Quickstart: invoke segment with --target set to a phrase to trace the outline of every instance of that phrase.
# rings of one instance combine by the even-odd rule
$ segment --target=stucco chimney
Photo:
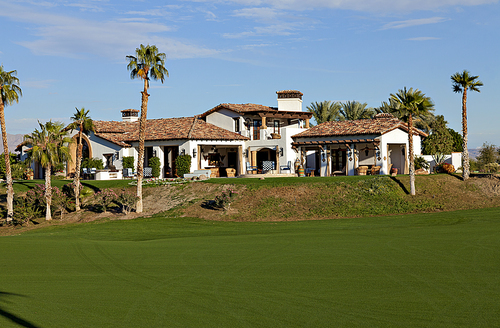
[[[284,90],[276,92],[278,97],[278,111],[297,111],[302,112],[302,98],[303,94],[299,91],[295,90]]]
[[[132,122],[137,121],[139,120],[138,113],[141,111],[134,109],[126,109],[121,111],[122,115],[122,121]]]

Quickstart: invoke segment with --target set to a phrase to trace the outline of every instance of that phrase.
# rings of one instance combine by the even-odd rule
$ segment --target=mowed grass
[[[267,223],[213,222],[196,219],[157,217],[125,221],[112,221],[50,227],[13,236],[0,237],[0,327],[319,327],[496,327],[500,321],[500,207],[482,210],[353,219]]]

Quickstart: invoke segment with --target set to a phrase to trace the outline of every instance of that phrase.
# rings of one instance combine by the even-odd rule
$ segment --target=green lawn
[[[353,327],[496,327],[500,321],[500,208],[481,210],[356,219],[269,223],[212,222],[195,219],[158,217],[126,221],[113,221],[50,227],[13,236],[0,237],[0,327]]]

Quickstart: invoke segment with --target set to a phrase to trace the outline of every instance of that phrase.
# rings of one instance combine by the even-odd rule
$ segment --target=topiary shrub
[[[149,159],[149,165],[152,169],[152,175],[154,178],[158,178],[160,175],[160,169],[161,163],[159,158],[157,157],[153,157]]]
[[[429,163],[421,156],[416,156],[414,160],[415,170],[422,169],[428,170],[429,168]]]
[[[189,155],[181,155],[177,157],[175,161],[176,165],[176,172],[177,176],[182,177],[183,177],[184,174],[189,173],[190,173],[191,163],[191,156]]]
[[[95,168],[98,170],[100,170],[104,168],[104,165],[102,160],[97,158],[84,158],[86,159],[82,160],[81,168]]]
[[[132,156],[126,156],[122,158],[122,165],[124,169],[129,169],[127,168],[134,169],[134,157]]]

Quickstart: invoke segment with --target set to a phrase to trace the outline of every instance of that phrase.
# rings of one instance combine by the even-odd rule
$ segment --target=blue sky
[[[199,114],[221,103],[254,103],[276,107],[276,90],[297,89],[304,93],[304,108],[312,102],[326,100],[339,101],[356,100],[374,107],[405,86],[420,89],[436,103],[436,114],[444,115],[450,126],[461,133],[461,95],[452,92],[450,77],[453,73],[467,69],[484,83],[480,93],[469,93],[469,148],[476,148],[487,142],[500,145],[500,112],[497,108],[500,101],[499,55],[500,51],[500,13],[498,0],[234,0],[126,1],[108,0],[0,1],[0,62],[6,70],[17,70],[23,95],[19,103],[6,108],[7,131],[12,134],[31,133],[38,121],[56,120],[68,122],[76,107],[89,109],[93,120],[120,120],[120,110],[127,108],[140,109],[141,81],[130,79],[125,56],[132,55],[140,44],[154,44],[167,55],[166,66],[171,76],[162,83],[152,82],[148,110],[148,118],[181,117]]]

